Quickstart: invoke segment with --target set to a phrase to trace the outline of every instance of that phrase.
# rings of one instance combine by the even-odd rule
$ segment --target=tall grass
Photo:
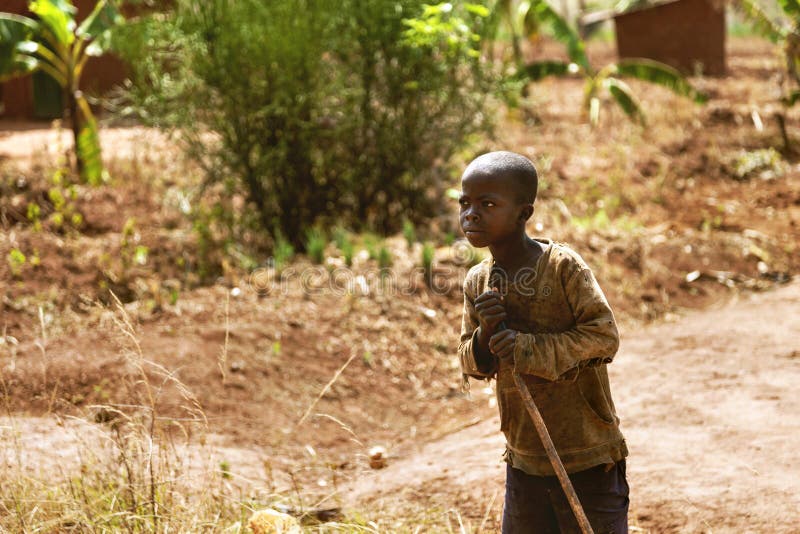
[[[42,418],[23,417],[12,412],[6,375],[0,374],[0,386],[6,414],[0,421],[0,532],[250,532],[247,526],[251,512],[280,503],[304,501],[296,481],[293,493],[276,493],[270,467],[266,474],[255,472],[244,475],[233,471],[229,459],[221,460],[209,440],[207,417],[196,397],[171,371],[144,357],[137,328],[114,293],[115,308],[103,314],[110,322],[109,334],[122,339],[124,365],[130,372],[118,385],[129,393],[125,402],[90,406],[79,416],[60,416],[52,412]],[[385,533],[375,522],[356,517],[343,521],[304,525],[306,532]],[[46,336],[43,324],[40,344],[44,378],[57,376],[47,365]],[[177,397],[180,405],[166,410],[158,399]],[[341,369],[328,384],[335,382]],[[16,357],[8,343],[8,351]],[[296,467],[312,469],[312,465]]]

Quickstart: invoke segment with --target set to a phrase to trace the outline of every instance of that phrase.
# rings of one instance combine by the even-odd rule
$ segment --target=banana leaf
[[[686,78],[675,69],[665,64],[653,60],[641,59],[625,59],[616,64],[615,68],[610,69],[611,73],[619,76],[634,78],[651,83],[660,85],[669,89],[678,95],[691,98],[698,103],[703,103],[707,101],[707,96],[693,88]]]
[[[555,61],[541,61],[526,65],[518,71],[517,78],[533,81],[537,81],[549,76],[563,76],[577,71],[577,64]]]
[[[603,80],[603,84],[626,115],[633,120],[643,124],[645,123],[645,117],[639,104],[634,96],[631,88],[623,81],[613,77],[609,77]]]
[[[800,16],[800,1],[796,0],[778,0],[784,12],[791,18],[797,20]]]
[[[785,37],[785,30],[776,22],[771,19],[756,0],[734,0],[733,5],[750,23],[756,31],[773,42],[778,42]]]
[[[24,54],[20,54],[18,48],[19,44],[30,40],[38,28],[37,22],[27,17],[6,13],[0,13],[0,81],[32,72],[36,67],[36,60]]]
[[[549,32],[553,37],[567,46],[568,55],[571,61],[577,64],[581,67],[588,73],[592,72],[585,49],[585,44],[576,31],[556,12],[549,6],[545,0],[532,0],[529,10],[533,10],[534,18],[544,27],[549,29]]]
[[[63,0],[35,0],[29,4],[29,10],[37,16],[43,26],[47,28],[52,35],[57,43],[64,47],[71,45],[75,38],[74,32],[76,25],[74,17],[76,10],[70,1]]]
[[[112,3],[105,0],[100,0],[91,13],[81,24],[76,31],[76,35],[80,38],[94,41],[86,49],[87,54],[92,55],[100,55],[108,50],[110,46],[111,36],[110,30],[124,21],[123,17]]]

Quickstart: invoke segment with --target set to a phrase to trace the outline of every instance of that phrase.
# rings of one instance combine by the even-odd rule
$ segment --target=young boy
[[[488,247],[493,257],[470,269],[464,283],[464,305],[459,356],[464,375],[484,379],[495,377],[501,424],[507,443],[504,457],[507,464],[506,487],[502,533],[551,533],[579,532],[579,528],[513,380],[513,372],[520,373],[532,395],[595,533],[627,533],[628,489],[625,470],[627,451],[611,397],[606,365],[611,362],[618,348],[618,333],[613,314],[591,271],[579,255],[563,244],[528,237],[524,226],[533,213],[539,177],[533,164],[526,157],[510,152],[492,152],[475,159],[463,173],[459,221],[468,241],[475,247]]]

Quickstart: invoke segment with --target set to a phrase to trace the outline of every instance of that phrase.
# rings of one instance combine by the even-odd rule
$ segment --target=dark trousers
[[[508,465],[502,529],[502,534],[553,534],[580,533],[580,529],[564,493],[556,476],[533,476]],[[626,467],[624,458],[606,472],[606,465],[601,465],[569,475],[571,481],[595,534],[628,534],[627,518],[629,503],[629,488],[626,478]]]

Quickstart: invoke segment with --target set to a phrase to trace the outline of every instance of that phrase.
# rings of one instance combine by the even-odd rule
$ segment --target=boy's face
[[[513,178],[476,172],[464,176],[462,180],[462,194],[459,199],[460,207],[460,225],[471,245],[478,247],[485,247],[515,236],[521,231],[532,212],[532,205],[519,202]]]

